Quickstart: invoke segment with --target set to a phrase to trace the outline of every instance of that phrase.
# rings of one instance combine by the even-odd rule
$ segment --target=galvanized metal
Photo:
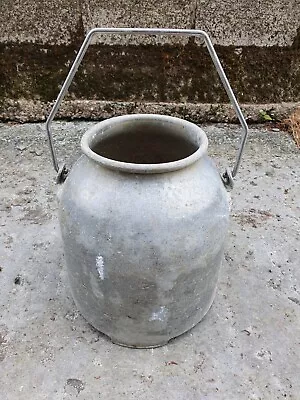
[[[169,29],[143,28],[96,28],[89,31],[78,53],[53,107],[46,122],[46,127],[53,165],[56,172],[62,171],[64,173],[59,173],[58,181],[63,181],[68,172],[65,166],[60,167],[58,161],[52,138],[51,124],[71,83],[82,60],[90,44],[93,37],[97,34],[118,34],[151,35],[169,35],[190,36],[199,37],[203,39],[207,47],[212,60],[221,80],[232,105],[241,124],[243,133],[237,154],[235,163],[232,170],[226,169],[222,176],[223,181],[225,185],[230,188],[233,183],[233,179],[237,174],[241,161],[241,159],[248,133],[248,126],[231,87],[221,64],[208,34],[203,30]]]
[[[112,118],[97,124],[84,134],[81,141],[82,156],[74,165],[61,188],[59,214],[66,261],[73,297],[83,316],[96,328],[110,337],[113,342],[130,347],[154,347],[164,345],[171,339],[185,332],[199,322],[209,310],[215,295],[219,270],[221,265],[228,226],[229,214],[228,196],[217,169],[207,154],[208,141],[204,132],[196,125],[181,119],[166,116],[137,114]],[[152,140],[152,135],[156,135],[156,140]]]

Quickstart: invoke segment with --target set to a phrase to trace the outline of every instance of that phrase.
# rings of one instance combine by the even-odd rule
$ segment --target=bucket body
[[[72,168],[63,186],[60,198],[60,222],[68,274],[74,299],[80,311],[90,324],[111,338],[112,342],[131,347],[156,347],[187,331],[200,321],[208,311],[213,301],[228,228],[229,213],[228,196],[216,167],[207,155],[207,139],[205,133],[195,125],[177,118],[158,115],[131,115],[108,119],[97,124],[85,133],[81,143],[83,154]]]

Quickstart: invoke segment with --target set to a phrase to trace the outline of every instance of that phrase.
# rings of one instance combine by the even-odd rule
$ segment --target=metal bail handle
[[[58,164],[56,152],[54,148],[51,129],[50,126],[70,85],[83,58],[90,44],[93,37],[97,34],[127,34],[150,35],[167,35],[188,36],[199,37],[203,39],[206,45],[212,60],[224,87],[237,116],[242,126],[243,131],[235,163],[232,170],[228,168],[221,176],[224,184],[228,188],[233,188],[233,179],[237,174],[241,161],[242,155],[248,134],[248,126],[234,94],[221,64],[209,36],[205,31],[199,30],[173,29],[141,28],[94,28],[88,32],[63,85],[60,91],[46,122],[46,127],[53,164],[55,171],[58,173],[57,182],[60,183],[64,181],[68,173],[68,171],[65,165],[59,166]]]

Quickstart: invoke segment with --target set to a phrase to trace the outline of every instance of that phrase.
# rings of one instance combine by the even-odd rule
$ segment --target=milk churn
[[[89,32],[77,56],[46,123],[53,163],[62,187],[59,203],[59,215],[66,262],[71,289],[77,307],[89,323],[109,337],[114,343],[132,347],[154,347],[164,345],[171,339],[187,331],[199,322],[209,310],[215,295],[219,270],[222,261],[229,219],[229,210],[227,189],[231,187],[238,169],[247,134],[247,125],[208,35],[204,31],[193,30],[123,28],[96,28]],[[203,38],[216,68],[243,128],[243,135],[234,168],[220,174],[207,154],[208,140],[203,130],[191,122],[169,116],[149,114],[137,114],[114,117],[96,124],[83,135],[81,142],[82,155],[69,171],[65,166],[59,167],[53,145],[50,125],[71,82],[93,36],[100,33],[123,34],[189,35]]]

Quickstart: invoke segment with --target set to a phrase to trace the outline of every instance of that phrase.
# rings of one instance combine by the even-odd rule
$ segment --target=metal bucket
[[[69,278],[74,299],[83,316],[96,328],[110,337],[113,342],[130,347],[154,347],[164,345],[171,339],[185,332],[199,322],[211,307],[216,291],[218,275],[222,260],[229,218],[228,196],[225,187],[230,188],[238,169],[247,134],[247,126],[208,36],[202,31],[114,28],[96,28],[89,33],[83,44],[47,121],[47,129],[53,162],[60,183],[64,182],[60,198],[59,214]],[[113,33],[162,34],[178,34],[199,36],[204,38],[215,65],[244,129],[244,133],[234,168],[220,175],[207,153],[208,140],[204,132],[196,125],[178,118],[160,115],[142,114],[120,116],[98,123],[84,134],[81,141],[82,155],[69,172],[65,166],[59,168],[53,146],[50,125],[94,33]]]

